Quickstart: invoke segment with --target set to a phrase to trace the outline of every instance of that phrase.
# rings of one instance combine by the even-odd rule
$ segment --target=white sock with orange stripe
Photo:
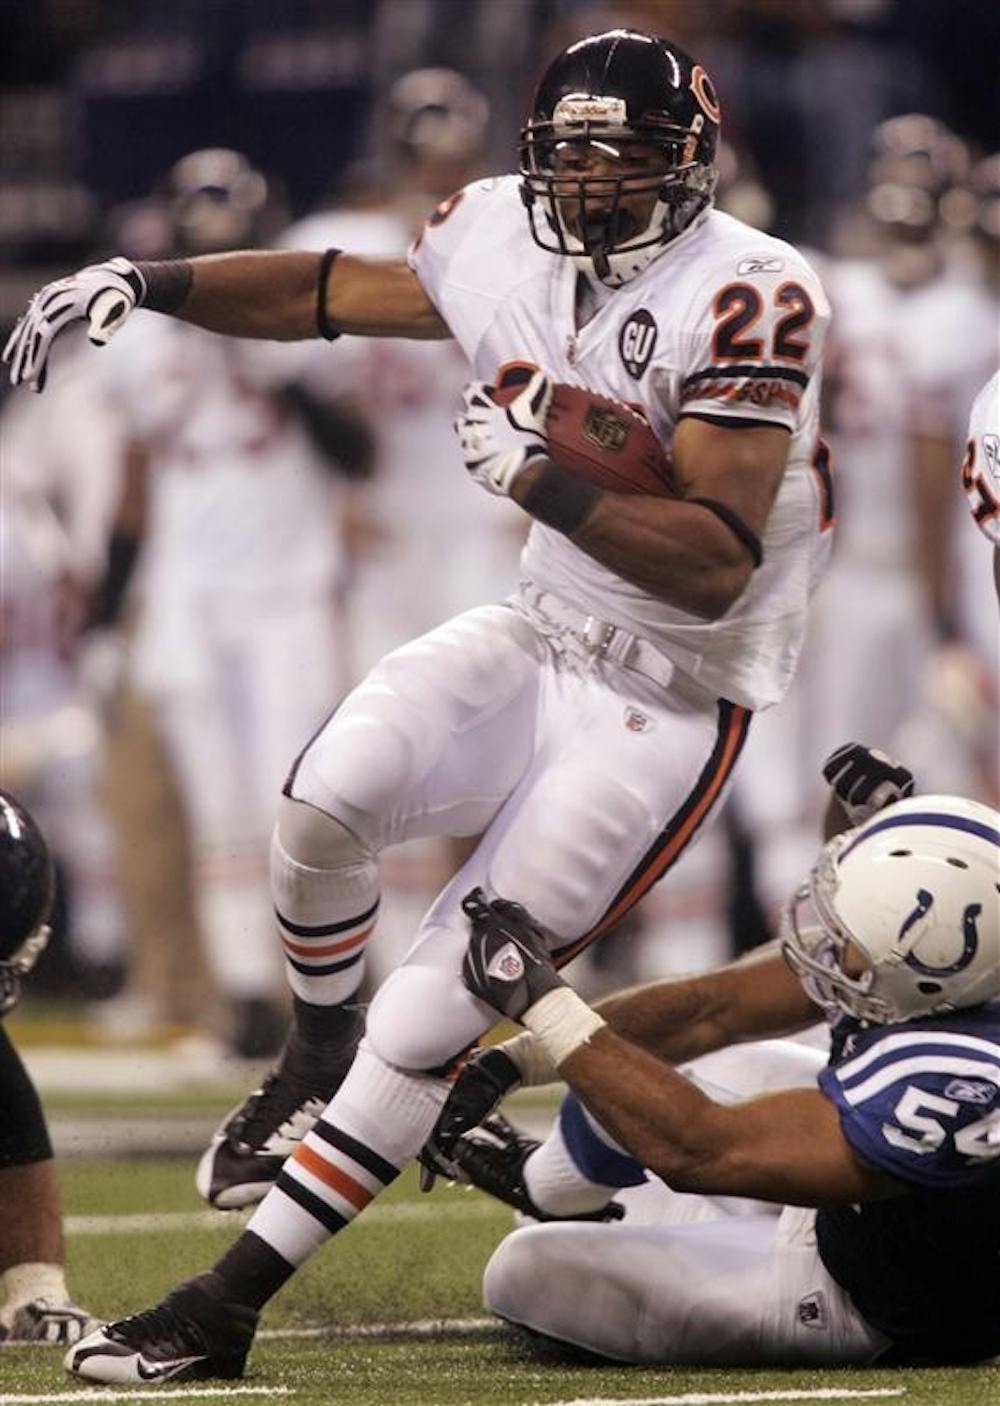
[[[436,1076],[406,1073],[387,1064],[364,1042],[341,1088],[316,1124],[284,1165],[278,1179],[246,1226],[290,1265],[299,1266],[333,1235],[352,1221],[398,1174],[416,1155],[432,1129],[452,1084]]]
[[[276,830],[271,844],[271,885],[279,931],[285,955],[289,985],[296,996],[311,1005],[330,1006],[342,1003],[357,991],[364,973],[364,951],[375,924],[379,902],[379,883],[377,863],[357,842],[349,861],[322,868],[302,864],[287,853]]]

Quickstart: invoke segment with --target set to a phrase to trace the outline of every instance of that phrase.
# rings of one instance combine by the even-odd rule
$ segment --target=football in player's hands
[[[562,468],[573,471],[602,489],[623,493],[677,496],[671,460],[645,417],[628,404],[585,387],[556,382],[546,418],[546,444],[552,461]],[[502,369],[491,395],[499,404],[509,403],[523,387],[534,368],[518,365]]]

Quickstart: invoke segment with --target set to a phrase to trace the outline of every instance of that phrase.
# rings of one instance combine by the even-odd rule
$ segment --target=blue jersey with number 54
[[[1000,1353],[1000,1003],[995,1002],[947,1015],[876,1027],[845,1018],[834,1028],[831,1060],[820,1076],[820,1088],[837,1106],[844,1135],[862,1161],[891,1175],[910,1189],[904,1195],[859,1206],[821,1209],[817,1215],[818,1246],[827,1269],[848,1292],[866,1319],[891,1337],[903,1354],[920,1360],[947,1361],[977,1360]]]

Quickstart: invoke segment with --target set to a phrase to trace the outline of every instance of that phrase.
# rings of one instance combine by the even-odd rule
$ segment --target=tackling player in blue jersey
[[[954,1363],[980,1361],[1000,1353],[1000,815],[985,806],[953,797],[925,796],[901,800],[827,842],[809,877],[785,908],[781,941],[748,960],[699,977],[661,982],[611,999],[593,1012],[556,975],[524,909],[472,895],[466,903],[474,924],[464,976],[472,992],[533,1031],[481,1056],[498,1085],[563,1077],[573,1090],[546,1144],[520,1139],[501,1118],[453,1142],[451,1172],[489,1187],[538,1217],[605,1216],[610,1199],[617,1223],[544,1223],[516,1231],[499,1246],[486,1271],[485,1297],[494,1312],[547,1336],[624,1361],[727,1363]],[[819,1004],[832,1023],[830,1059],[791,1041],[764,1040],[814,1023]],[[873,755],[855,747],[853,766],[870,769]]]

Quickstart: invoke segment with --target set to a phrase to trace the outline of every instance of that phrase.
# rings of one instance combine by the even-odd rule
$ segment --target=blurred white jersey
[[[376,473],[365,487],[366,509],[375,520],[380,539],[356,564],[349,604],[356,673],[362,675],[385,653],[467,608],[499,600],[516,585],[518,555],[525,531],[523,513],[509,503],[488,499],[463,471],[452,424],[462,389],[469,376],[467,359],[453,341],[421,341],[343,336],[333,348],[313,343],[294,348],[301,383],[322,397],[352,401],[369,417],[377,442]],[[334,247],[357,251],[368,257],[402,258],[412,238],[405,216],[390,209],[319,213],[290,228],[281,242],[287,247],[316,250]]]
[[[764,563],[724,618],[708,623],[647,593],[582,552],[565,535],[535,523],[522,558],[522,574],[534,586],[650,641],[708,691],[755,709],[777,702],[791,679],[802,640],[808,599],[825,562],[831,514],[826,460],[818,435],[819,361],[829,310],[822,286],[796,249],[717,211],[707,211],[634,281],[612,292],[594,288],[595,312],[581,328],[575,318],[578,276],[574,262],[540,250],[530,236],[515,176],[477,182],[439,207],[411,255],[411,265],[483,380],[493,381],[501,365],[529,358],[560,381],[582,384],[640,407],[668,450],[680,415],[695,414],[726,422],[752,421],[785,427],[792,435],[787,468],[763,538]]]
[[[832,262],[823,272],[835,315],[827,365],[828,389],[833,388],[831,438],[837,469],[838,497],[837,557],[886,570],[908,571],[914,567],[913,446],[917,433],[948,437],[956,402],[967,378],[967,338],[974,294],[968,285],[944,275],[918,288],[902,289],[890,281],[875,260]]]
[[[150,504],[141,575],[143,608],[136,645],[140,676],[148,685],[176,681],[177,673],[197,664],[191,653],[190,617],[221,598],[237,598],[246,610],[265,609],[332,592],[341,567],[337,489],[301,426],[266,385],[254,348],[157,315],[140,313],[133,317],[99,358],[107,395],[125,417],[129,434],[144,445],[150,460]]]
[[[970,415],[966,451],[962,466],[962,483],[974,521],[995,546],[1000,547],[1000,371],[998,371],[977,396]]]

